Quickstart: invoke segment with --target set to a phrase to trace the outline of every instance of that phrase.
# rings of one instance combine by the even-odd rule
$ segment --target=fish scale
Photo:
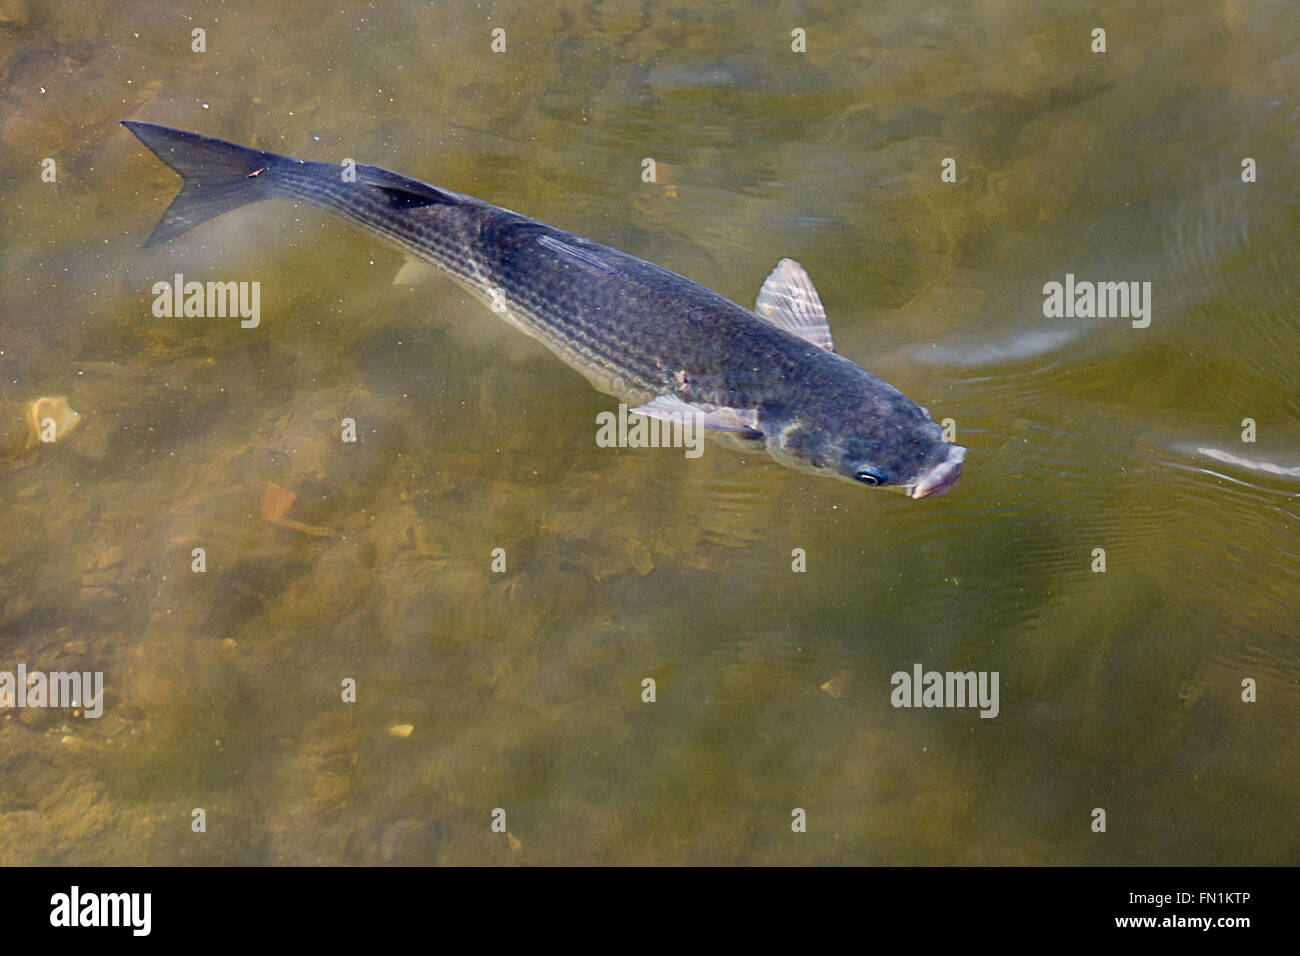
[[[708,289],[660,267],[532,219],[470,197],[439,189],[451,201],[418,207],[396,216],[383,193],[342,182],[340,166],[290,161],[271,170],[266,182],[283,195],[324,208],[377,234],[413,256],[452,276],[490,307],[497,301],[504,303],[503,318],[544,343],[601,390],[635,403],[675,388],[674,374],[687,370],[690,386],[684,397],[715,406],[750,406],[759,396],[755,389],[723,381],[724,372],[743,382],[746,369],[736,365],[748,361],[754,369],[782,363],[781,344],[803,353],[811,349],[798,338],[788,343],[765,341],[792,337],[778,329],[756,323],[752,313]],[[606,270],[569,260],[536,241],[543,236],[601,258],[609,266]],[[705,348],[686,348],[693,339],[707,344]],[[719,335],[730,344],[724,350],[714,340]],[[359,178],[374,168],[357,167]],[[684,342],[674,330],[690,337]],[[750,346],[738,354],[738,344]]]
[[[173,239],[208,219],[256,200],[279,197],[302,201],[342,217],[450,276],[517,328],[539,340],[598,389],[640,406],[640,414],[680,421],[687,414],[706,427],[762,442],[775,458],[793,467],[868,484],[887,484],[916,498],[944,492],[957,479],[965,449],[948,444],[927,413],[896,389],[834,352],[820,301],[803,269],[784,259],[759,294],[762,317],[695,282],[656,265],[506,209],[370,165],[345,166],[290,158],[155,124],[127,121],[124,125],[186,181],[145,246]]]

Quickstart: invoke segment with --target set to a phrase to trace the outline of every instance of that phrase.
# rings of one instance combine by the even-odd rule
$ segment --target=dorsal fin
[[[457,204],[460,200],[457,195],[379,167],[360,165],[356,167],[359,181],[376,189],[385,194],[394,208],[407,209],[437,204]]]
[[[828,351],[834,352],[833,342],[822,303],[805,270],[796,261],[786,258],[780,262],[764,283],[756,302],[755,313],[772,324]]]

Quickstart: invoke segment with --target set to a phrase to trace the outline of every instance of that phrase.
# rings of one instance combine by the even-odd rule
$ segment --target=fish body
[[[766,281],[754,312],[691,280],[633,256],[478,199],[368,165],[347,166],[294,159],[155,124],[128,121],[123,124],[186,181],[145,245],[162,243],[219,214],[260,199],[287,198],[312,204],[350,221],[452,277],[512,325],[539,340],[603,392],[617,396],[648,416],[694,422],[764,448],[787,466],[870,485],[884,485],[918,498],[945,492],[958,478],[966,449],[944,442],[941,428],[907,396],[834,351],[821,303],[803,268],[785,259]]]

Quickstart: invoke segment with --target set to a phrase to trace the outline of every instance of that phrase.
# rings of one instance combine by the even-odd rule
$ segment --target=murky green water
[[[2,0],[0,394],[8,452],[0,470],[0,669],[103,671],[104,717],[27,709],[0,717],[0,863],[1296,863],[1300,637],[1300,319],[1297,314],[1300,63],[1291,4],[1206,2],[1095,7],[982,2],[871,5],[651,3],[301,5],[235,2],[186,13],[169,3],[79,4]],[[951,494],[919,502],[806,476],[711,445],[699,461],[672,450],[605,450],[594,445],[596,414],[617,404],[442,279],[393,286],[401,256],[315,211],[279,202],[247,208],[155,250],[139,248],[179,182],[116,123],[126,117],[162,122],[310,159],[368,161],[493,201],[660,263],[748,305],[781,256],[806,265],[826,302],[839,349],[957,426],[967,471]],[[262,323],[153,317],[151,284],[179,272],[189,278],[262,282]],[[891,707],[892,673],[924,669],[999,672],[1001,713]],[[1078,279],[1152,282],[1152,320],[1044,318],[1044,283]],[[23,452],[25,405],[63,395],[83,418],[60,441]],[[316,538],[262,518],[268,482],[297,494],[287,517],[334,533]],[[505,809],[510,837],[490,830],[494,808]],[[358,443],[340,441],[342,418],[358,422]],[[640,181],[644,157],[658,161],[658,183]],[[1107,53],[1088,50],[1096,26],[1107,29]],[[795,27],[807,29],[808,53],[790,52]],[[492,28],[507,30],[507,52],[490,52]],[[1258,182],[1242,183],[1242,158],[1256,160]],[[206,29],[206,53],[190,52],[193,28]],[[807,833],[791,832],[792,809],[807,811]],[[43,158],[56,160],[57,183],[41,182]]]

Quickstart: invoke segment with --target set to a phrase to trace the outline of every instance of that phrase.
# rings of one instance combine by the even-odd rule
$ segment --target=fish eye
[[[887,476],[879,470],[874,468],[864,467],[857,470],[854,475],[855,479],[869,486],[879,486],[887,483]]]

